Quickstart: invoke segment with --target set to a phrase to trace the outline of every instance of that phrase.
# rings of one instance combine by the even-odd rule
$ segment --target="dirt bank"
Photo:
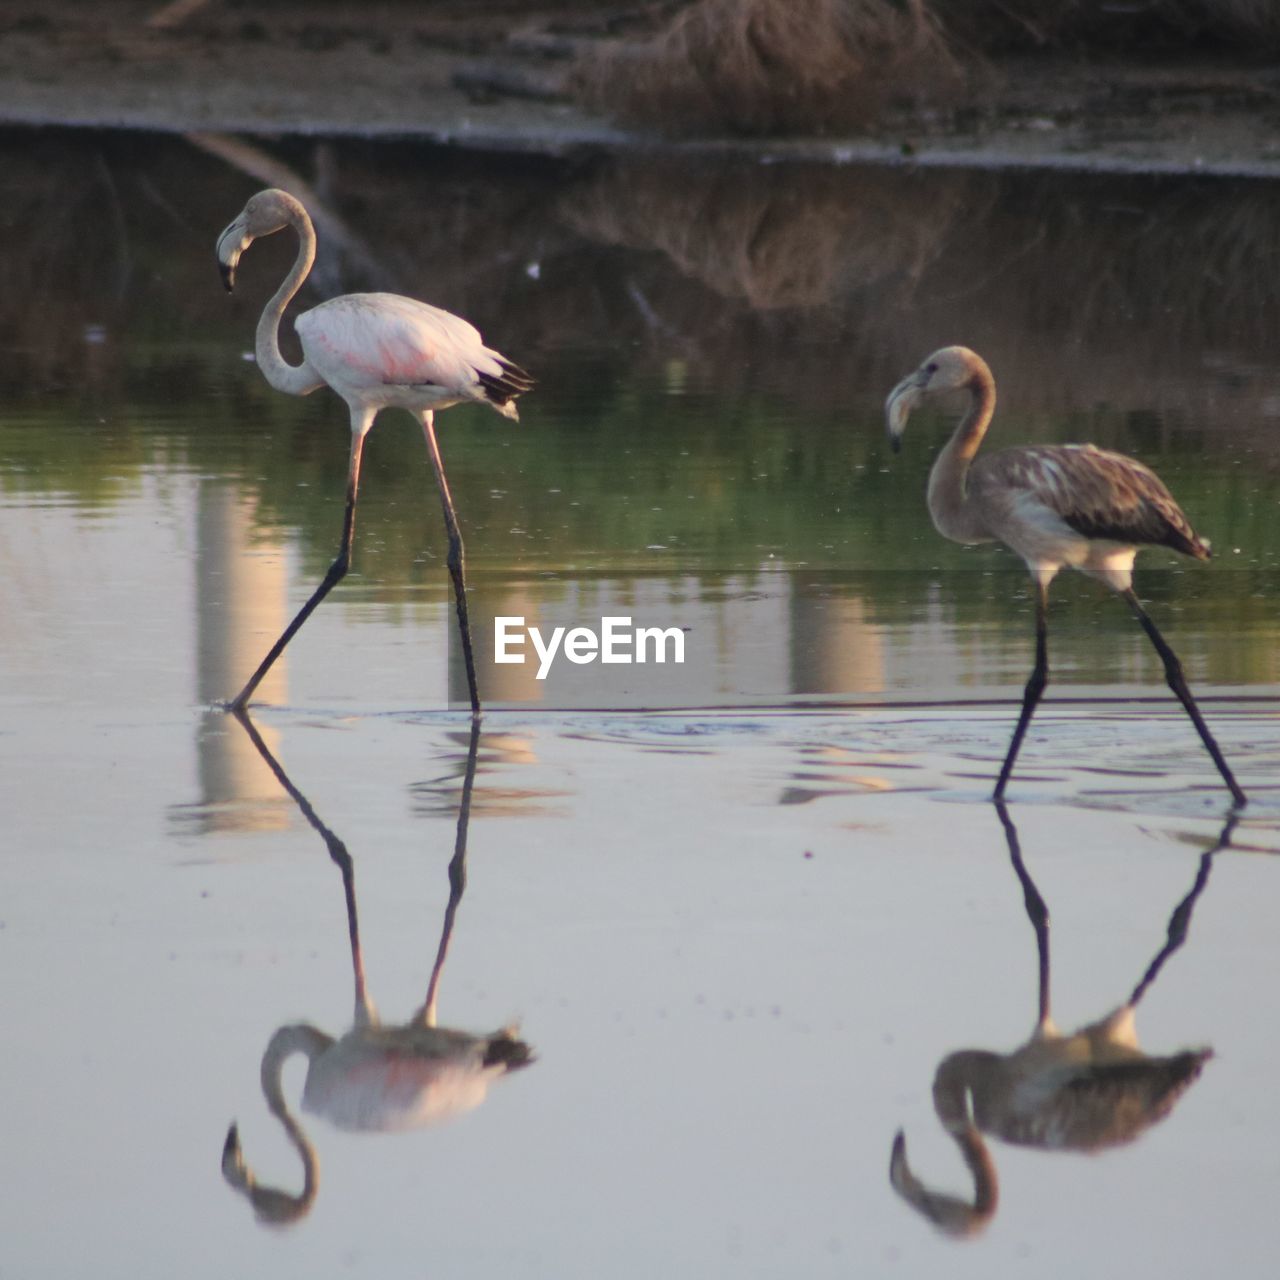
[[[1025,165],[1280,176],[1280,72],[1221,60],[1137,65],[1057,56],[999,63],[979,99],[962,110],[928,116],[898,114],[861,137],[760,142],[729,139],[668,141],[620,127],[575,105],[565,94],[568,44],[551,37],[554,14],[516,20],[479,0],[469,5],[277,3],[251,8],[226,0],[209,0],[172,25],[153,25],[165,5],[127,2],[88,6],[69,0],[0,0],[0,124],[114,127],[181,132],[288,133],[410,137],[506,149],[561,152],[581,147],[665,147],[749,150],[763,154],[948,164]]]

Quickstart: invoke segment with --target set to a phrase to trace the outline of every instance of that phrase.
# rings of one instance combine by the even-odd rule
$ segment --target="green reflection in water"
[[[760,396],[724,402],[709,394],[674,393],[643,374],[591,383],[571,360],[549,366],[518,427],[467,409],[442,414],[443,445],[465,530],[478,616],[491,618],[512,597],[553,615],[567,600],[566,584],[608,581],[594,597],[604,610],[641,593],[655,622],[701,623],[757,592],[785,595],[776,612],[743,613],[746,627],[781,627],[790,671],[783,684],[741,688],[743,695],[865,693],[978,696],[995,689],[1008,694],[1025,676],[1032,624],[1025,575],[1013,556],[997,548],[959,548],[934,533],[924,508],[924,476],[947,423],[923,419],[896,460],[886,452],[872,398],[845,417],[807,413]],[[257,370],[236,364],[228,375],[235,392],[190,400],[118,406],[96,422],[77,407],[16,416],[0,424],[0,482],[11,501],[58,500],[90,512],[135,491],[143,471],[190,473],[227,482],[254,496],[260,528],[300,539],[305,579],[319,578],[333,553],[340,522],[346,451],[345,410],[331,395],[295,402],[257,389]],[[1190,440],[1171,433],[1162,452],[1144,451],[1220,550],[1209,566],[1179,566],[1175,555],[1149,551],[1139,561],[1139,587],[1201,681],[1224,686],[1273,686],[1280,531],[1264,515],[1280,495],[1273,480],[1243,471],[1228,454],[1203,459]],[[357,528],[356,574],[340,595],[391,607],[382,619],[408,618],[417,602],[445,599],[444,537],[419,430],[409,416],[387,412],[371,439]],[[1065,573],[1054,591],[1053,653],[1056,683],[1160,684],[1159,668],[1123,609],[1098,586]],[[1039,438],[1090,438],[1135,449],[1120,414],[1051,424]]]

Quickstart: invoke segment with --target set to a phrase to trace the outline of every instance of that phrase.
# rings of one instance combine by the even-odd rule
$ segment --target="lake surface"
[[[1280,308],[1263,265],[1275,258],[1280,190],[1263,183],[607,159],[511,160],[391,144],[165,139],[37,131],[0,134],[0,560],[5,833],[0,938],[11,1033],[4,1057],[0,1274],[760,1275],[997,1275],[1029,1259],[1044,1273],[1256,1274],[1270,1251],[1279,1110],[1270,1080],[1280,1041],[1269,1007],[1280,834],[1280,435]],[[269,389],[248,357],[256,315],[293,255],[284,236],[254,244],[230,300],[219,285],[212,243],[254,189],[293,174],[316,189],[322,254],[304,304],[347,289],[392,288],[461,312],[539,379],[516,425],[461,407],[437,420],[467,551],[486,712],[473,755],[436,498],[418,429],[388,412],[367,446],[353,570],[276,664],[246,726],[216,705],[236,691],[337,551],[347,454],[346,409],[328,392],[293,400]],[[1026,571],[1006,551],[946,544],[924,511],[924,480],[956,407],[917,414],[897,457],[883,439],[883,396],[934,348],[953,341],[983,352],[1001,389],[992,443],[1094,441],[1152,464],[1216,551],[1207,566],[1144,552],[1136,586],[1177,651],[1251,803],[1222,846],[1228,797],[1127,609],[1092,582],[1064,574],[1052,591],[1050,687],[1008,792],[1016,842],[988,799],[1032,658]],[[1039,964],[1027,875],[1052,916],[1052,1015],[1069,1030],[1123,1005],[1172,936],[1136,1019],[1148,1054],[1212,1047],[1202,1074],[1147,1133],[1087,1157],[990,1141],[1000,1201],[975,1239],[947,1239],[894,1194],[888,1160],[899,1128],[923,1185],[972,1200],[971,1177],[933,1110],[934,1071],[956,1049],[1014,1050],[1036,1026]],[[404,1134],[352,1133],[303,1113],[319,1172],[292,1225],[265,1229],[219,1170],[230,1121],[261,1184],[300,1193],[303,1167],[259,1089],[259,1062],[276,1028],[304,1022],[337,1037],[353,1025],[352,915],[371,999],[393,1027],[424,1004],[453,888],[437,1022],[478,1032],[517,1022],[537,1056],[464,1117]],[[596,627],[608,615],[681,631],[684,665],[494,666],[493,620]],[[305,1068],[286,1066],[283,1094],[298,1112]]]

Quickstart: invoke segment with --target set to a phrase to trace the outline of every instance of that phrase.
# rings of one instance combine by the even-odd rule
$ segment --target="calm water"
[[[0,136],[0,558],[5,830],[0,934],[11,1036],[4,1060],[0,1274],[763,1275],[991,1275],[1030,1257],[1045,1271],[1256,1274],[1270,1247],[1279,1111],[1270,1081],[1279,1039],[1267,1010],[1280,830],[1280,605],[1280,310],[1260,264],[1275,260],[1280,193],[1265,184],[481,158],[390,145],[290,144],[231,163],[213,142],[23,133]],[[980,1239],[957,1245],[913,1214],[888,1185],[889,1149],[899,1126],[925,1185],[968,1195],[968,1174],[932,1109],[934,1069],[956,1048],[1015,1049],[1036,1023],[1038,957],[1015,857],[989,795],[1031,656],[1026,575],[1003,551],[949,546],[928,525],[922,487],[950,411],[922,414],[893,458],[879,416],[885,391],[935,346],[956,340],[985,353],[1001,387],[995,440],[1095,440],[1155,465],[1218,554],[1207,567],[1147,552],[1137,577],[1254,803],[1223,849],[1224,791],[1125,609],[1084,579],[1054,584],[1052,684],[1010,792],[1022,860],[1053,916],[1052,1013],[1063,1028],[1101,1018],[1134,990],[1194,885],[1186,937],[1141,1000],[1138,1023],[1148,1053],[1211,1045],[1216,1054],[1167,1119],[1133,1143],[1087,1158],[991,1143],[1001,1199]],[[414,423],[389,413],[369,439],[353,573],[308,624],[262,689],[252,732],[211,705],[236,690],[335,553],[346,461],[345,409],[328,393],[293,401],[268,389],[244,353],[291,246],[255,244],[232,300],[220,291],[211,246],[269,161],[315,184],[326,212],[313,300],[342,289],[391,287],[461,311],[540,378],[516,426],[461,408],[439,420],[486,652],[498,616],[569,627],[616,615],[683,631],[684,667],[482,668],[486,714],[472,784],[438,508]],[[400,1135],[353,1134],[304,1116],[319,1161],[313,1199],[291,1227],[265,1231],[218,1170],[229,1121],[262,1183],[299,1192],[303,1168],[259,1091],[259,1060],[275,1028],[303,1020],[337,1037],[352,1025],[351,904],[372,999],[392,1026],[423,1005],[444,925],[464,794],[466,876],[439,985],[439,1025],[489,1031],[516,1019],[538,1058],[456,1122]],[[299,1058],[283,1074],[295,1110],[305,1074]]]

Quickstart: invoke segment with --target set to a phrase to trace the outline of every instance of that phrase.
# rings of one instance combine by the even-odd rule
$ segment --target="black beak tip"
[[[224,286],[227,292],[232,292],[234,289],[234,268],[224,263],[219,263],[219,269]]]
[[[902,448],[902,441],[900,436],[892,436],[890,439],[891,448],[892,452],[896,455],[900,453]]]

